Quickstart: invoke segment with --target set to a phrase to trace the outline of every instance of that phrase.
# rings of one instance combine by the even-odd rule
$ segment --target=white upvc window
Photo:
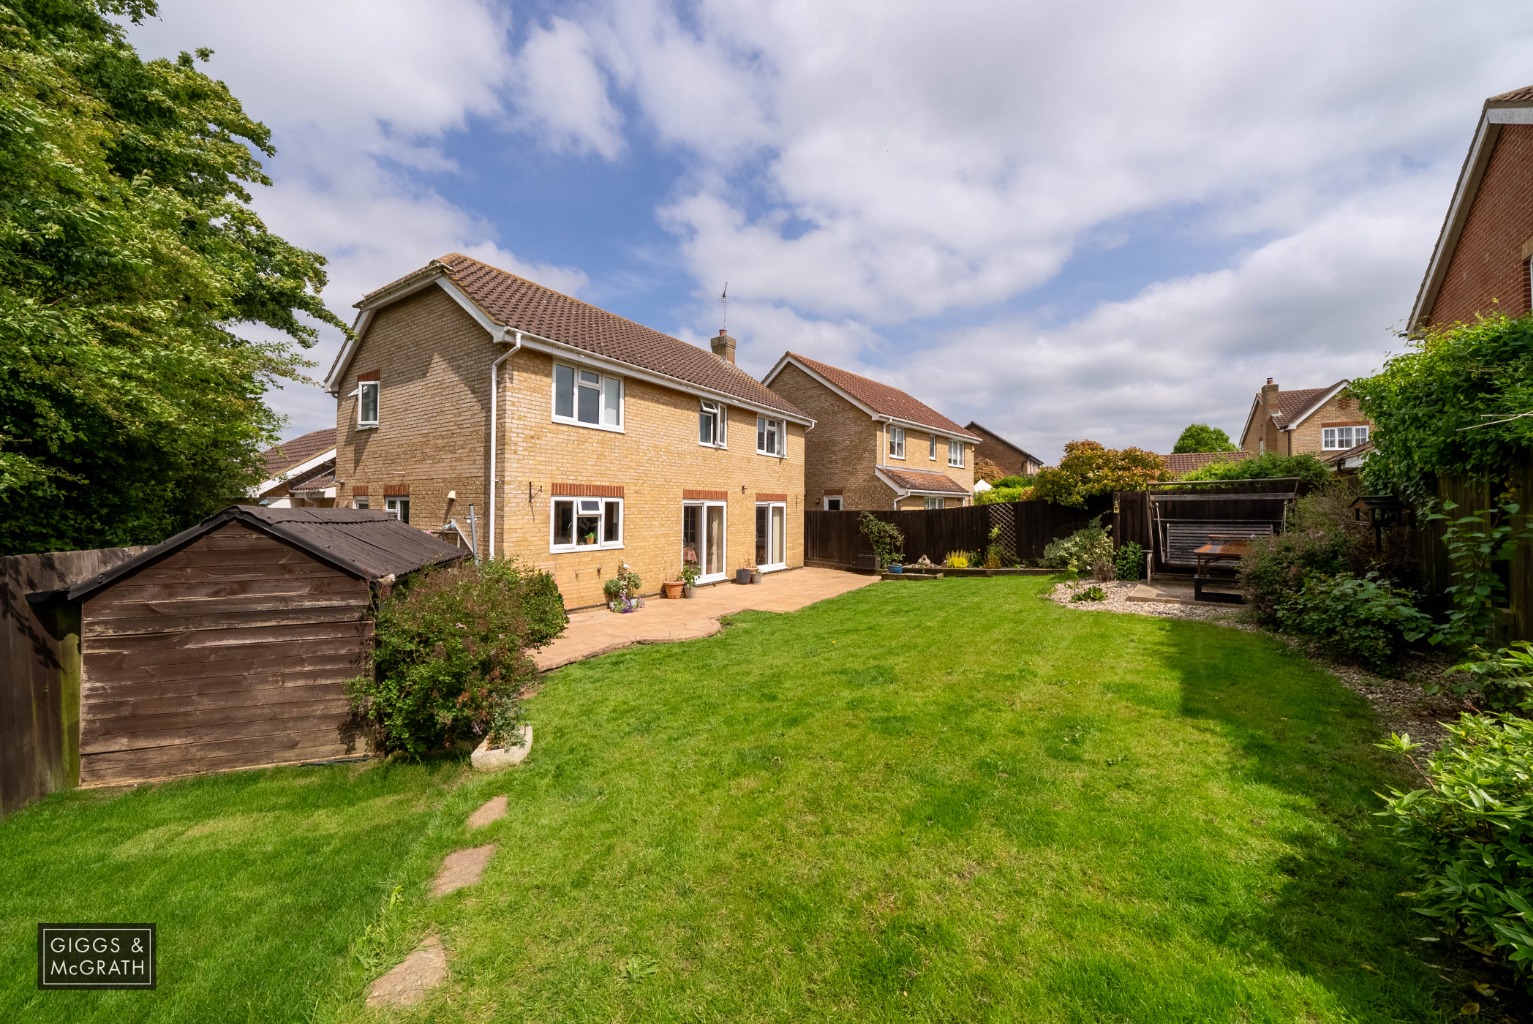
[[[839,511],[843,510],[844,506],[843,496],[839,495],[827,495],[823,497],[823,509],[827,511]]]
[[[924,507],[928,510],[945,508],[945,498],[934,496],[927,496],[924,500]]]
[[[354,496],[352,506],[356,510],[368,510],[370,507],[370,500],[368,496]]]
[[[1346,450],[1369,440],[1370,428],[1366,425],[1357,425],[1353,426],[1327,427],[1322,429],[1322,450],[1335,451]]]
[[[933,434],[929,436],[929,459],[934,461],[937,457],[938,443],[937,435]]]
[[[623,430],[623,378],[600,373],[590,369],[555,363],[553,379],[553,421],[617,431]]]
[[[699,445],[723,448],[727,443],[727,410],[719,402],[704,399],[700,401],[699,414]]]
[[[785,455],[785,421],[758,415],[757,424],[757,453],[781,458]]]
[[[965,464],[965,447],[964,443],[958,440],[950,438],[948,442],[948,466],[962,468]]]
[[[891,425],[888,428],[888,457],[903,460],[905,459],[905,428]]]
[[[379,422],[379,408],[380,382],[376,380],[359,382],[357,393],[358,427],[376,427]]]
[[[410,520],[410,500],[408,496],[385,497],[385,510],[401,522],[407,524]]]
[[[622,547],[623,511],[623,498],[573,497],[554,497],[551,506],[551,523],[550,552],[557,552]]]

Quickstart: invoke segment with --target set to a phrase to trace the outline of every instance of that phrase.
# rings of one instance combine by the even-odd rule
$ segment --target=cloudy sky
[[[330,257],[329,305],[348,319],[360,295],[450,250],[474,255],[679,337],[700,342],[718,329],[724,281],[741,363],[759,376],[788,348],[899,384],[962,423],[975,418],[1051,462],[1069,438],[1167,450],[1184,424],[1206,420],[1236,434],[1264,377],[1298,388],[1371,372],[1396,347],[1485,96],[1533,83],[1533,6],[1392,0],[1287,3],[903,2],[888,0],[516,4],[451,0],[162,0],[161,18],[131,33],[148,56],[212,46],[211,68],[274,133],[279,152],[257,205],[274,231]],[[332,401],[317,388],[289,388],[271,397],[295,433],[333,423]],[[322,377],[339,342],[330,336],[313,355]]]

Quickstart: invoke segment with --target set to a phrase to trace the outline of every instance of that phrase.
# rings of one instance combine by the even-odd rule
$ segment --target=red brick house
[[[993,431],[974,421],[970,421],[965,428],[968,432],[980,438],[976,451],[977,457],[985,459],[997,466],[1005,475],[1031,476],[1044,466],[1040,459]]]
[[[1477,313],[1499,312],[1516,317],[1533,310],[1528,261],[1533,257],[1533,90],[1531,86],[1489,98],[1484,105],[1441,230],[1408,322],[1411,331],[1472,320]]]

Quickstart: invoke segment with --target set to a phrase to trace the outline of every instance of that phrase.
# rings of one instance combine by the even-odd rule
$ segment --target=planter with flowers
[[[643,606],[643,599],[638,595],[642,584],[640,576],[626,563],[622,563],[617,573],[603,583],[603,590],[609,609],[616,613],[627,613],[632,612]]]

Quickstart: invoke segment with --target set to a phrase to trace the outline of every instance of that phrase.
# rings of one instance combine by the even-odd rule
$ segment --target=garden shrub
[[[1073,602],[1098,602],[1106,600],[1107,595],[1104,589],[1098,585],[1093,585],[1073,594],[1070,599]]]
[[[1488,652],[1476,646],[1469,660],[1449,669],[1449,674],[1458,680],[1450,688],[1459,695],[1479,697],[1490,709],[1509,710],[1533,700],[1533,642],[1519,641],[1506,648]]]
[[[1143,547],[1136,542],[1130,541],[1118,547],[1114,555],[1114,565],[1116,578],[1120,580],[1135,581],[1145,578],[1145,556]]]
[[[1511,714],[1464,714],[1457,725],[1447,726],[1448,740],[1428,761],[1425,771],[1431,787],[1403,793],[1393,789],[1380,816],[1388,820],[1394,837],[1411,855],[1420,884],[1409,896],[1418,912],[1434,920],[1442,930],[1478,952],[1505,958],[1526,986],[1533,977],[1533,805],[1533,719]],[[1415,746],[1403,735],[1381,745],[1410,755]]]
[[[859,529],[868,540],[878,560],[878,567],[882,568],[903,558],[902,548],[905,539],[902,531],[892,523],[881,519],[864,510],[859,517]]]
[[[1274,452],[1265,453],[1237,461],[1215,461],[1184,474],[1181,479],[1191,481],[1265,479],[1297,477],[1312,486],[1322,486],[1334,478],[1333,472],[1313,454],[1305,453],[1287,456]]]
[[[1031,475],[1020,475],[1014,474],[1000,477],[991,481],[992,486],[996,488],[1023,488],[1031,486],[1033,478]]]
[[[1077,573],[1082,573],[1095,570],[1104,564],[1111,566],[1113,558],[1112,538],[1098,518],[1086,527],[1067,537],[1055,540],[1046,546],[1040,561],[1044,568],[1062,569]]]
[[[944,566],[950,568],[970,568],[974,563],[974,553],[965,551],[955,551],[949,553],[943,561]]]
[[[1426,635],[1432,627],[1431,618],[1415,608],[1410,592],[1392,585],[1373,572],[1363,576],[1341,573],[1334,575],[1309,575],[1301,588],[1277,606],[1276,618],[1279,629],[1312,639],[1334,658],[1385,671],[1408,645]]]
[[[976,493],[973,500],[975,505],[1001,504],[1032,500],[1033,494],[1033,489],[1030,485],[1024,486],[1001,486],[997,485],[990,490]]]
[[[354,711],[371,726],[382,749],[416,756],[481,737],[492,728],[503,737],[520,719],[519,693],[537,673],[528,651],[544,645],[562,632],[568,621],[558,589],[550,575],[510,561],[497,560],[427,571],[401,584],[377,611],[372,673],[348,681],[347,687]]]

